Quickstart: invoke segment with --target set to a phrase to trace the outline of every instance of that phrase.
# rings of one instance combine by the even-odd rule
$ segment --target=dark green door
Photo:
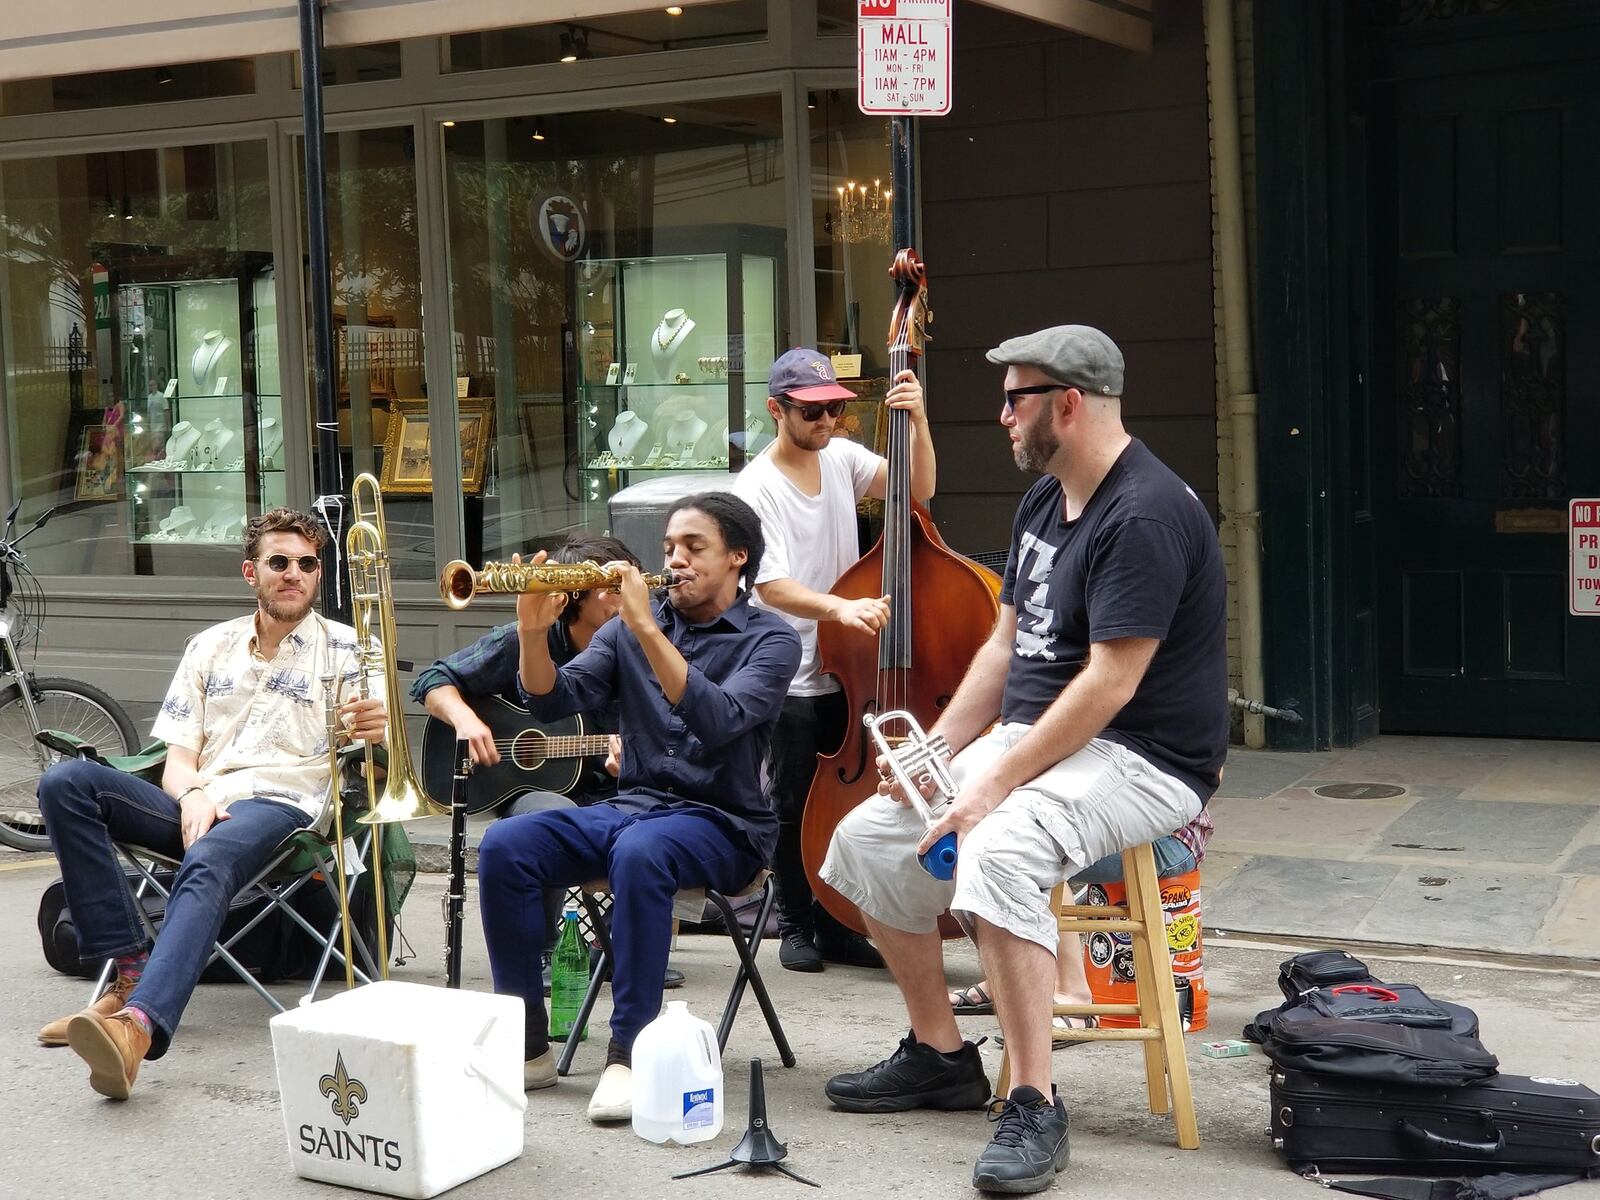
[[[1497,39],[1473,25],[1477,37],[1389,48],[1373,104],[1374,438],[1378,484],[1382,731],[1594,738],[1600,731],[1600,620],[1567,616],[1565,512],[1568,497],[1600,495],[1600,83],[1600,57],[1591,31]]]

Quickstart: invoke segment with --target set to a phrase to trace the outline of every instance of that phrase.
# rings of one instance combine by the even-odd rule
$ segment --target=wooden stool
[[[1148,1101],[1152,1114],[1173,1112],[1179,1148],[1198,1149],[1199,1139],[1192,1093],[1152,847],[1144,843],[1123,851],[1122,861],[1127,897],[1126,907],[1069,904],[1066,885],[1057,886],[1050,899],[1061,931],[1089,935],[1097,932],[1126,933],[1131,938],[1138,999],[1136,1004],[1053,1004],[1052,1035],[1054,1041],[1139,1041],[1143,1043]],[[1053,1016],[1100,1016],[1105,1015],[1138,1015],[1139,1027],[1112,1029],[1059,1029],[1054,1026]],[[1001,1064],[998,1096],[1009,1095],[1010,1067],[1008,1046]]]

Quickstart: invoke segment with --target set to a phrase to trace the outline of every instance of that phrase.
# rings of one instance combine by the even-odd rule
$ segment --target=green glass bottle
[[[551,978],[550,1037],[555,1040],[567,1040],[575,1023],[589,984],[590,955],[579,928],[579,915],[576,906],[568,905],[565,910],[561,933],[552,957]],[[578,1040],[587,1040],[586,1024],[576,1032]]]

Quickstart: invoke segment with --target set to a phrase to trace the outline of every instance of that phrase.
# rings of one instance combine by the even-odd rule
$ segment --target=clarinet
[[[461,944],[466,865],[466,836],[467,784],[471,771],[469,744],[464,738],[456,741],[456,755],[451,802],[450,865],[448,889],[444,899],[446,987],[460,988]]]

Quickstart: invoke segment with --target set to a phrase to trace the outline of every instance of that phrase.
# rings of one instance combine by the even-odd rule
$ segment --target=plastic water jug
[[[724,1115],[723,1075],[720,1055],[712,1026],[690,1014],[685,1001],[669,1001],[665,1011],[639,1033],[632,1050],[633,1101],[632,1126],[636,1134],[657,1144],[670,1140],[686,1145],[714,1139],[722,1130]]]

